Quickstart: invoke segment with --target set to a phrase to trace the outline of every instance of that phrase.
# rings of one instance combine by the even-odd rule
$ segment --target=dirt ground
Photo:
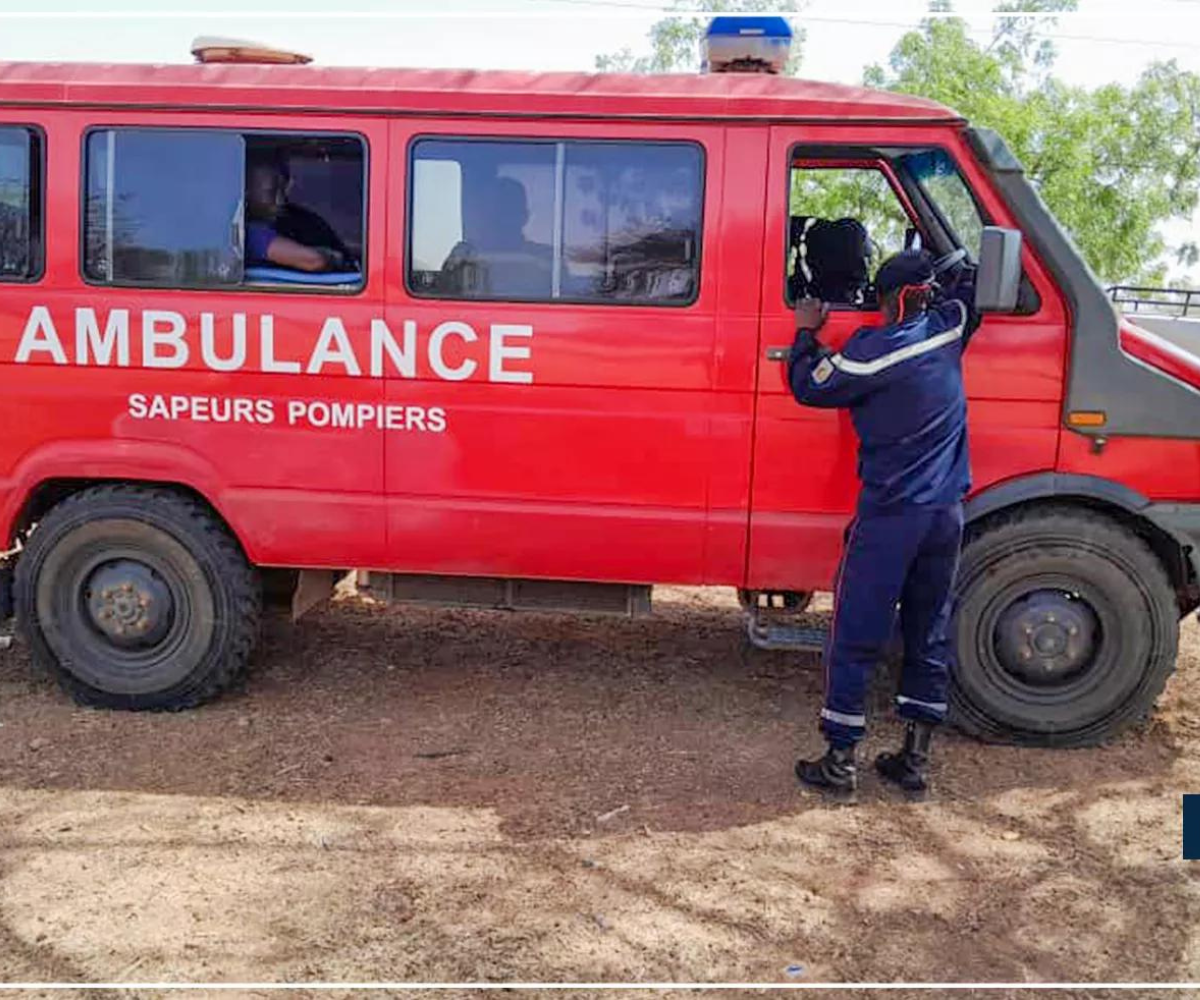
[[[377,607],[349,598],[293,626],[272,620],[246,688],[191,714],[141,715],[81,710],[32,669],[20,648],[0,654],[0,981],[394,982],[1200,981],[1200,884],[1181,856],[1181,792],[1200,789],[1200,628],[1187,622],[1179,668],[1150,723],[1108,746],[1084,751],[1020,751],[945,734],[937,746],[934,800],[910,805],[866,778],[858,806],[833,806],[797,789],[790,770],[797,752],[814,750],[822,674],[815,658],[750,650],[733,594],[667,589],[656,593],[656,616],[639,621]],[[881,683],[866,756],[898,739]]]

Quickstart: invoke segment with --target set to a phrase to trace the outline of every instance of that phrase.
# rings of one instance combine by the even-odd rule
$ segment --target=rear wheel
[[[130,486],[104,486],[70,496],[45,515],[30,536],[16,567],[15,591],[18,626],[36,661],[47,668],[76,700],[87,705],[138,710],[175,710],[193,707],[217,695],[243,672],[257,635],[261,609],[261,586],[235,539],[204,505],[168,490]]]
[[[1042,745],[1090,745],[1109,737],[1149,712],[1174,666],[1178,643],[1178,602],[1160,561],[1144,542],[1112,519],[1091,511],[1047,507],[1021,512],[986,527],[967,541],[958,578],[954,634],[956,652],[951,704],[952,717],[962,729],[986,738]]]

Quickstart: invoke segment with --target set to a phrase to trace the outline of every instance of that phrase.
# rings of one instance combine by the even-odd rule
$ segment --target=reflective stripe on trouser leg
[[[949,628],[953,599],[953,586],[960,552],[962,531],[962,507],[957,506],[932,510],[927,529],[920,541],[902,591],[901,620],[905,650],[900,692],[896,699],[897,712],[903,718],[934,723],[943,722],[947,711]]]
[[[823,652],[823,692],[828,692],[830,687],[830,668],[833,646],[837,633],[838,619],[841,603],[843,581],[846,561],[852,546],[858,520],[856,516],[848,524],[843,534],[843,550],[838,566],[834,584],[832,611],[833,619]]]
[[[820,729],[832,744],[845,746],[856,742],[864,736],[866,690],[871,676],[884,651],[893,624],[896,605],[920,531],[915,531],[908,512],[860,516],[856,520],[844,554],[826,671],[825,707],[821,714]]]
[[[823,708],[820,714],[821,720],[851,729],[865,730],[865,714],[851,715]]]
[[[853,549],[859,520],[855,516],[847,526],[843,535],[843,550],[839,563],[834,587],[833,604],[833,620],[825,646],[823,661],[823,690],[826,707],[830,704],[831,682],[831,666],[833,662],[833,653],[843,606],[843,588],[847,562]],[[865,732],[865,716],[864,712],[852,713],[841,712],[825,707],[820,712],[819,730],[831,741],[843,746],[859,741]]]
[[[902,695],[897,695],[896,702],[899,712],[903,717],[912,718],[933,722],[941,722],[949,708],[946,702],[934,703],[922,701]]]

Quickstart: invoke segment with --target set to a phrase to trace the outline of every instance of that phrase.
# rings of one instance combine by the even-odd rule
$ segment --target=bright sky
[[[437,6],[389,0],[226,0],[168,8],[163,0],[116,0],[111,6],[67,0],[0,0],[0,59],[190,62],[189,42],[200,33],[249,38],[306,52],[325,65],[351,65],[591,70],[596,55],[625,47],[644,52],[647,29],[661,15],[667,0],[442,0]],[[1200,0],[1080,0],[1080,11],[1060,16],[1052,31],[1060,52],[1056,73],[1070,82],[1094,87],[1108,82],[1131,83],[1149,62],[1171,58],[1200,73]],[[794,20],[807,30],[802,76],[857,84],[865,64],[884,61],[900,35],[917,24],[928,8],[927,0],[890,0],[886,4],[851,0],[809,0]],[[963,0],[954,5],[983,39],[989,36],[993,3]],[[1171,228],[1172,241],[1200,231],[1200,213],[1191,223]]]

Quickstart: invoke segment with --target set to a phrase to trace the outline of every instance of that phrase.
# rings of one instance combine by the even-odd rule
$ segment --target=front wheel
[[[167,490],[129,486],[103,486],[76,493],[50,510],[33,530],[17,564],[14,590],[19,628],[36,662],[47,668],[79,703],[109,708],[175,710],[196,706],[224,690],[244,669],[258,632],[262,588],[236,541],[206,506]]]
[[[1020,512],[986,527],[967,540],[956,585],[954,682],[950,698],[952,719],[965,731],[985,738],[1038,745],[1075,746],[1096,744],[1148,714],[1174,666],[1178,644],[1178,604],[1160,560],[1141,539],[1111,519],[1095,512],[1062,508],[1043,508]]]

